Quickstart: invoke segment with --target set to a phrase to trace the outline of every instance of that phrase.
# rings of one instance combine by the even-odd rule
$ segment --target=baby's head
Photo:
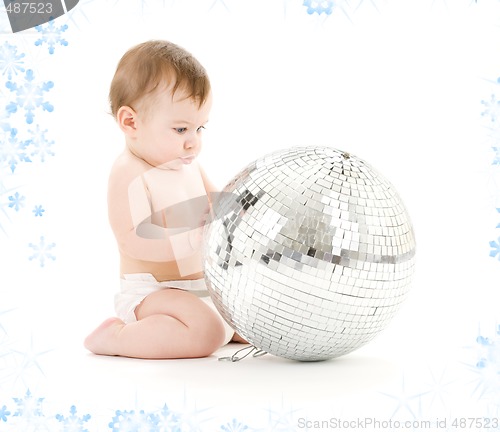
[[[137,111],[147,112],[148,104],[142,102],[149,101],[148,97],[154,97],[158,90],[169,89],[173,97],[178,90],[183,92],[187,97],[196,101],[200,108],[210,95],[210,82],[205,69],[190,53],[173,43],[161,40],[154,40],[139,44],[126,52],[118,64],[110,89],[109,98],[112,116],[116,117],[118,110],[123,106],[128,106]]]

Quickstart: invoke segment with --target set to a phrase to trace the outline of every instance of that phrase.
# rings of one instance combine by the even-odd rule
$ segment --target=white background
[[[333,400],[342,412],[368,416],[377,406],[385,419],[394,414],[407,418],[459,414],[464,406],[475,415],[489,415],[497,406],[473,390],[484,383],[474,368],[480,353],[475,339],[479,335],[494,337],[498,320],[500,262],[489,255],[489,242],[499,238],[500,213],[499,176],[487,127],[498,125],[482,115],[486,101],[498,90],[495,81],[500,75],[500,3],[492,0],[456,1],[365,0],[358,4],[336,1],[331,15],[308,14],[301,0],[246,1],[242,0],[142,1],[81,1],[70,16],[56,19],[56,26],[67,23],[69,29],[62,34],[68,46],[56,45],[54,54],[33,44],[40,36],[33,30],[13,35],[4,32],[1,38],[26,53],[25,68],[32,68],[41,81],[54,81],[54,87],[45,97],[55,106],[54,113],[36,112],[36,117],[49,131],[56,155],[43,163],[19,164],[14,175],[5,176],[3,183],[42,203],[47,212],[36,220],[29,208],[0,217],[5,233],[0,232],[0,312],[1,334],[0,355],[0,403],[15,411],[13,399],[35,389],[46,402],[46,419],[75,405],[93,414],[94,430],[104,430],[116,409],[156,409],[166,403],[212,407],[211,419],[219,426],[234,418],[255,428],[266,423],[265,410],[280,411],[296,420],[295,408],[331,417]],[[417,236],[417,271],[411,295],[390,327],[368,346],[337,361],[309,365],[264,358],[233,365],[217,363],[216,358],[167,364],[94,357],[81,348],[84,336],[113,312],[113,297],[118,281],[118,254],[107,222],[106,185],[110,165],[123,146],[123,139],[107,109],[107,91],[118,60],[130,46],[152,38],[170,39],[192,52],[209,71],[215,97],[201,160],[213,181],[221,187],[251,161],[271,151],[293,146],[322,145],[343,149],[369,162],[395,185],[409,210]],[[57,258],[41,268],[27,245],[42,236],[56,244],[52,252]],[[473,382],[463,393],[435,391],[431,378],[445,374],[452,383]],[[401,405],[410,382],[419,396]],[[12,96],[3,88],[0,95],[8,102]],[[434,399],[422,399],[432,388]],[[263,421],[253,415],[255,408],[263,415]]]

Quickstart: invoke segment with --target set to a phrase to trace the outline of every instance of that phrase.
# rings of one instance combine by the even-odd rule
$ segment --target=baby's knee
[[[194,349],[197,353],[199,357],[205,357],[212,354],[224,344],[225,336],[225,332],[224,327],[220,319],[214,313],[213,316],[207,317],[207,319],[200,322],[200,326],[196,329],[194,338],[193,339]]]

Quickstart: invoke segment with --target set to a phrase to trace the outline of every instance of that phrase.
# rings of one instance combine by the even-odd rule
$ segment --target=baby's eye
[[[197,130],[197,132],[200,132],[206,128],[204,126],[200,126]]]
[[[175,128],[175,131],[180,134],[182,134],[188,129],[184,127],[180,127],[182,128]]]

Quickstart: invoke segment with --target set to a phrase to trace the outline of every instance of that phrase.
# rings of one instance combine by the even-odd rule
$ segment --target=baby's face
[[[173,99],[170,90],[161,90],[142,104],[147,105],[147,113],[140,114],[142,110],[138,109],[136,122],[137,138],[131,150],[151,165],[163,168],[178,169],[193,162],[201,150],[202,142],[202,131],[208,120],[212,102],[211,94],[200,108],[197,101],[186,97],[185,93],[178,89]]]

